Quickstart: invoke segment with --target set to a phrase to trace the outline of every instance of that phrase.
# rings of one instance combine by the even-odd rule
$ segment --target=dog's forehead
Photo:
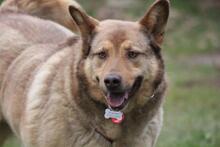
[[[112,43],[115,46],[119,46],[125,42],[140,43],[143,45],[148,42],[148,39],[146,35],[145,36],[142,30],[141,32],[141,28],[140,24],[133,22],[126,21],[112,20],[105,20],[107,21],[102,21],[99,25],[97,29],[96,42],[108,41]]]
[[[127,21],[116,20],[112,20],[108,19],[110,20],[105,20],[100,22],[99,26],[104,28],[109,27],[115,27],[113,28],[118,27],[122,28],[121,27],[125,29],[128,28],[136,29],[134,28],[138,29],[139,28],[139,24],[135,22]]]

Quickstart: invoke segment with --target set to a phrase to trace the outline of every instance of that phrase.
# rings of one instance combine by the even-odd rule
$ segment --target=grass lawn
[[[165,105],[165,109],[164,126],[156,147],[220,147],[220,63],[220,20],[218,15],[220,14],[220,7],[216,8],[214,6],[204,7],[202,2],[206,0],[197,0],[193,1],[189,0],[172,0],[172,5],[171,18],[168,26],[168,30],[163,51],[165,55],[168,79],[169,79],[169,88]],[[132,7],[125,7],[122,9],[116,9],[113,11],[120,15],[115,15],[118,17],[134,20],[143,14],[148,4],[154,0],[137,0]],[[102,16],[107,9],[109,4],[105,4],[102,0],[77,0],[94,16]],[[12,138],[6,142],[5,147],[19,147],[17,140]],[[115,16],[112,12],[111,16]]]
[[[165,118],[163,130],[158,143],[158,147],[220,147],[220,115],[219,110],[220,96],[219,87],[220,83],[213,82],[215,79],[219,81],[220,71],[212,66],[192,66],[187,63],[179,63],[175,61],[177,60],[172,60],[170,64],[168,61],[168,73],[170,81],[170,86],[167,98],[165,105]]]

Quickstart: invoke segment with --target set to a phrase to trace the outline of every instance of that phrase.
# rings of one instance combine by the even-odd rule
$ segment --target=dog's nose
[[[121,85],[121,77],[118,75],[108,75],[104,80],[105,85],[108,90],[117,90],[117,87],[118,89]]]

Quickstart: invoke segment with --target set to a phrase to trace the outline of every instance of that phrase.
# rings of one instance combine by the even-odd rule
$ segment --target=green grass
[[[18,141],[15,137],[11,137],[10,139],[6,141],[3,147],[20,147],[20,143]]]
[[[202,83],[204,84],[199,83],[205,79],[209,79],[218,78],[220,74],[220,71],[216,70],[213,66],[191,66],[188,64],[175,62],[177,61],[175,60],[168,62],[168,72],[170,81],[171,81],[166,103],[165,104],[165,116],[164,127],[158,143],[158,147],[216,147],[220,146],[220,123],[219,105],[220,99],[219,87],[218,87],[212,83],[206,82]],[[199,81],[192,84],[186,84],[195,81]]]

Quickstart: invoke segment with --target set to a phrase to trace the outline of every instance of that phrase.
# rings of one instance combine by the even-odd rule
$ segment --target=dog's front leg
[[[86,129],[76,122],[71,125],[71,127],[65,122],[59,121],[59,125],[51,125],[47,126],[47,124],[44,124],[43,126],[36,128],[28,133],[25,138],[23,138],[24,147],[112,147],[112,146],[111,142],[107,140],[93,129]],[[35,136],[33,131],[34,131],[36,130],[38,131],[37,136]]]

